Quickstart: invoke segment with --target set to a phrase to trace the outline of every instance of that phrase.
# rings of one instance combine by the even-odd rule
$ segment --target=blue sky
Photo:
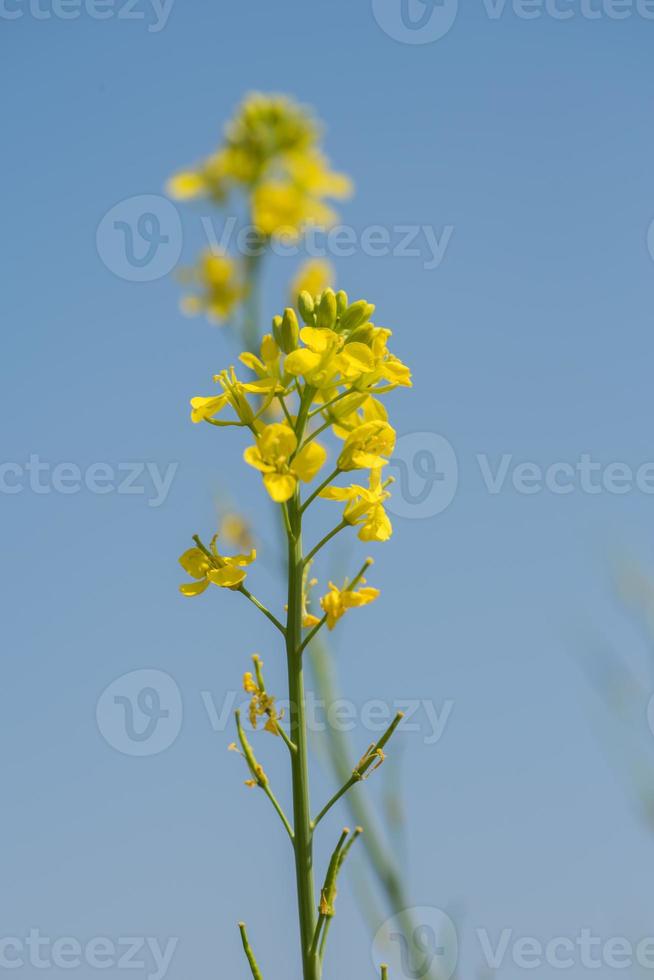
[[[414,905],[454,909],[467,976],[481,963],[478,929],[548,940],[590,927],[600,936],[639,939],[651,932],[651,834],[640,822],[606,749],[606,722],[578,660],[607,642],[638,663],[646,653],[641,635],[616,602],[610,574],[616,553],[651,563],[651,481],[641,467],[651,462],[651,335],[654,265],[647,241],[654,210],[651,50],[654,28],[646,5],[485,6],[481,0],[433,16],[456,16],[447,34],[427,43],[406,43],[395,1],[223,4],[176,0],[167,11],[146,5],[75,8],[6,2],[2,8],[5,155],[2,307],[5,321],[3,479],[5,671],[1,697],[6,738],[3,936],[96,937],[178,939],[167,977],[247,977],[234,922],[246,918],[267,977],[297,977],[292,884],[287,846],[263,800],[245,790],[237,759],[225,752],[233,731],[213,730],[206,704],[225,705],[255,649],[264,656],[272,687],[283,687],[283,660],[268,626],[236,596],[177,597],[178,557],[194,532],[213,529],[218,491],[238,501],[265,534],[269,518],[255,477],[240,466],[241,440],[189,425],[186,405],[235,354],[226,334],[178,312],[179,288],[172,273],[145,282],[125,278],[98,229],[108,211],[144,195],[160,195],[168,175],[216,147],[223,122],[248,89],[287,92],[314,106],[326,125],[325,146],[335,166],[353,175],[358,191],[340,212],[358,239],[354,254],[334,258],[340,286],[377,304],[379,321],[394,328],[394,348],[414,369],[415,389],[393,395],[392,410],[406,464],[437,434],[450,444],[459,468],[451,504],[443,512],[396,516],[394,541],[374,554],[382,601],[351,617],[334,644],[343,693],[358,707],[353,740],[363,750],[371,739],[360,714],[368,699],[422,701],[451,708],[441,740],[428,745],[424,727],[397,740],[407,821],[406,872]],[[182,701],[180,728],[168,749],[141,758],[116,751],[95,721],[98,698],[116,679],[141,669],[165,672]],[[340,895],[329,976],[373,977],[370,940],[349,884]],[[283,306],[297,259],[276,257],[265,271],[265,320]],[[201,208],[180,208],[173,244],[188,264],[205,241]],[[419,255],[394,255],[404,226],[425,226],[447,247],[435,268],[423,233],[415,239]],[[390,236],[384,256],[361,246],[363,231],[379,224]],[[571,492],[557,493],[538,476],[555,464]],[[280,604],[273,576],[260,569],[256,590]],[[586,455],[595,467],[591,493],[576,469]],[[261,744],[281,787],[284,775],[273,746]],[[314,779],[317,800],[333,785],[323,766]],[[522,975],[508,952],[498,975]],[[647,752],[651,739],[643,710],[637,726]],[[18,976],[44,975],[26,960]],[[381,778],[366,787],[380,804]]]

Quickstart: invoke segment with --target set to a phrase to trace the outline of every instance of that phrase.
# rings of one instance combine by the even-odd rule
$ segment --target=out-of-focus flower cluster
[[[333,171],[321,147],[321,129],[308,109],[285,96],[255,93],[247,96],[225,128],[224,139],[219,149],[194,167],[179,172],[168,181],[167,190],[177,200],[205,199],[216,205],[227,205],[237,194],[244,198],[249,220],[259,238],[258,246],[263,249],[271,239],[298,240],[308,225],[330,227],[338,217],[328,201],[348,197],[353,188],[347,175]],[[213,319],[225,320],[244,296],[238,265],[226,256],[206,250],[194,268],[186,273],[185,279],[197,288],[197,292],[184,301],[184,310],[189,313],[204,312]]]

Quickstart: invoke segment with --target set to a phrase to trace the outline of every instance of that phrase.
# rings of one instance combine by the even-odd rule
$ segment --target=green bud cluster
[[[347,333],[351,337],[357,330],[357,339],[364,340],[366,330],[369,326],[370,319],[376,307],[363,299],[350,304],[347,293],[342,289],[336,293],[331,289],[327,289],[321,294],[313,298],[306,290],[299,294],[297,305],[300,315],[305,325],[314,327],[334,330],[340,333]]]

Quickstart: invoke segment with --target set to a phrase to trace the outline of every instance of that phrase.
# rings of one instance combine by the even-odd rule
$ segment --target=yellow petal
[[[190,400],[191,408],[191,419],[193,423],[198,423],[217,415],[225,405],[227,401],[227,395],[221,395],[210,397],[195,397]]]
[[[211,566],[205,554],[199,548],[191,548],[184,552],[179,558],[179,562],[183,569],[194,578],[199,579],[203,579]]]
[[[343,603],[346,608],[352,608],[364,606],[376,600],[380,594],[380,590],[370,587],[365,587],[357,591],[344,591],[341,595]]]
[[[260,449],[256,446],[250,446],[245,449],[243,456],[244,460],[251,466],[263,473],[268,473],[274,470],[274,467],[264,462],[261,456]]]
[[[232,588],[242,583],[247,574],[241,569],[228,565],[219,569],[214,569],[209,572],[207,577],[209,581],[218,586],[223,587]]]
[[[373,371],[375,365],[375,361],[371,350],[364,343],[353,342],[346,344],[342,352],[341,356],[347,368],[361,373]]]
[[[252,563],[256,558],[257,553],[256,549],[252,549],[248,555],[242,554],[235,555],[224,559],[227,563],[239,566],[246,566]]]
[[[314,352],[322,353],[332,346],[334,346],[338,343],[339,339],[338,335],[333,331],[323,328],[305,327],[300,332],[300,337],[303,343]]]
[[[320,355],[308,349],[305,348],[294,351],[286,357],[284,364],[284,369],[290,374],[294,376],[305,375],[316,369],[319,365],[321,360]]]
[[[247,368],[251,370],[260,377],[265,374],[266,370],[265,366],[257,356],[249,352],[244,352],[239,355],[239,359]]]
[[[384,542],[390,539],[393,533],[392,524],[382,507],[378,507],[372,514],[367,522],[362,526],[358,536],[360,540],[368,542]]]
[[[179,589],[182,594],[189,597],[195,596],[203,593],[208,588],[209,584],[208,580],[206,578],[201,581],[193,583],[187,583],[180,585]]]
[[[265,427],[259,438],[259,445],[261,454],[264,460],[268,461],[289,459],[297,447],[297,438],[290,426],[285,423],[273,423]]]
[[[329,487],[322,491],[319,495],[321,498],[338,501],[344,501],[354,499],[357,495],[356,487],[352,486],[347,488],[339,487]]]
[[[293,462],[291,468],[294,473],[304,482],[310,482],[316,475],[325,463],[327,456],[326,450],[314,441],[308,444],[298,453]]]
[[[278,503],[283,503],[289,500],[292,496],[295,490],[297,484],[297,480],[295,476],[291,474],[268,473],[264,477],[264,484],[271,498]]]
[[[206,189],[206,185],[204,180],[200,174],[192,171],[185,171],[177,174],[170,178],[166,186],[167,193],[176,200],[187,200],[198,196],[204,193]]]

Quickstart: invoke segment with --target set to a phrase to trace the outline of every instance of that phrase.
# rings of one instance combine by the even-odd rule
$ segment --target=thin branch
[[[351,391],[347,388],[342,392],[341,392],[336,396],[326,403],[323,404],[310,412],[308,418],[310,419],[323,412],[337,402],[351,393]]]
[[[338,875],[352,847],[358,838],[363,832],[363,828],[357,827],[353,835],[345,845],[340,852],[336,873]],[[319,957],[321,965],[324,959],[326,945],[333,916],[328,917],[324,925],[322,937],[320,942]],[[336,892],[334,887],[334,894],[332,900],[332,907]]]
[[[325,614],[306,636],[300,645],[298,652],[298,657],[302,654],[306,647],[310,644],[317,634],[327,621],[327,614]]]
[[[362,833],[363,829],[358,826],[349,841],[350,829],[345,827],[331,857],[321,894],[319,909],[319,917],[316,925],[312,947],[312,956],[318,955],[321,962],[324,956],[327,937],[331,921],[335,914],[335,902],[337,891],[336,887],[337,879],[343,864],[353,844]]]
[[[346,527],[351,526],[346,520],[343,520],[322,539],[308,554],[304,559],[305,566],[309,564],[321,549],[337,534]]]
[[[262,975],[259,968],[251,948],[247,934],[245,923],[239,923],[239,928],[244,949],[254,980],[262,980]]]
[[[242,750],[252,777],[253,782],[263,790],[275,809],[283,824],[292,843],[294,843],[294,834],[289,822],[281,806],[269,786],[268,778],[256,759],[241,724],[240,711],[236,710],[235,715],[237,731]]]
[[[283,395],[279,394],[277,397],[279,401],[287,421],[290,427],[293,428],[293,423],[292,418],[289,412],[284,399]]]
[[[333,424],[332,420],[327,420],[320,426],[315,430],[308,435],[304,441],[303,448],[307,446],[311,442],[324,431],[329,428]]]
[[[350,833],[349,828],[345,828],[342,833],[330,860],[321,895],[318,920],[315,929],[311,951],[313,958],[317,955],[323,927],[327,918],[334,915],[333,904],[330,900],[333,895],[336,877],[339,865],[340,854]]]
[[[320,485],[308,498],[303,504],[300,509],[300,514],[302,514],[316,498],[335,478],[339,476],[342,471],[338,466],[336,468]]]
[[[285,628],[277,618],[244,586],[242,585],[234,591],[238,591],[248,599],[263,613],[284,636],[286,636],[286,632]]]
[[[378,768],[384,760],[383,750],[391,738],[404,717],[404,712],[398,712],[391,724],[379,741],[371,745],[359,762],[348,780],[341,788],[328,802],[313,821],[312,826],[314,830],[336,803],[357,783],[364,780],[374,764],[374,768]]]

